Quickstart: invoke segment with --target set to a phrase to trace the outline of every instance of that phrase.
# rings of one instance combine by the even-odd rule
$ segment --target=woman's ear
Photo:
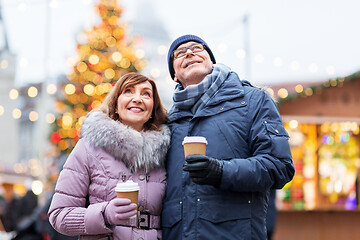
[[[178,82],[178,79],[175,72],[174,77],[174,79],[172,79],[176,82]]]

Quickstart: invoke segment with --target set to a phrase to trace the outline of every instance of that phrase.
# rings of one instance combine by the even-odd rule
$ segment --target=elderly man
[[[169,123],[172,137],[167,162],[168,181],[162,216],[163,239],[232,239],[266,239],[266,215],[270,189],[280,189],[293,178],[294,168],[288,141],[288,136],[275,103],[266,92],[253,86],[247,81],[241,79],[225,65],[216,63],[215,58],[208,44],[196,35],[185,35],[178,38],[171,44],[168,55],[168,65],[171,77],[178,83],[173,98],[174,104],[169,113]],[[189,155],[185,160],[182,142],[185,136],[204,136],[208,142],[206,155]]]

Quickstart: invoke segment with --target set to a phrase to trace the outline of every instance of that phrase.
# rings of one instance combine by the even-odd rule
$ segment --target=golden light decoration
[[[92,109],[95,109],[100,107],[101,103],[100,101],[96,100],[92,102],[91,105]]]
[[[77,68],[77,69],[80,73],[85,72],[88,68],[89,67],[85,64],[87,63],[81,62],[79,63],[78,64],[76,68]]]
[[[70,83],[66,85],[64,89],[64,90],[67,95],[71,95],[75,93],[76,89],[74,85]]]
[[[91,84],[86,84],[83,89],[84,93],[88,95],[89,96],[93,96],[95,92],[95,87]]]
[[[130,67],[130,63],[129,59],[125,58],[121,59],[120,63],[119,61],[120,67],[125,68],[125,69]]]
[[[115,62],[119,62],[122,58],[122,54],[119,52],[117,51],[113,53],[112,56],[112,60]]]
[[[12,117],[15,119],[19,119],[21,117],[22,113],[20,109],[16,108],[12,111]]]
[[[272,88],[268,88],[266,90],[268,92],[270,96],[274,97],[274,90]],[[172,79],[171,79],[172,80]],[[173,81],[172,82],[173,82]]]
[[[288,96],[288,92],[285,88],[281,88],[277,91],[279,92],[277,93],[280,98],[286,98]]]
[[[0,107],[0,116],[4,114],[4,110],[5,111],[3,106],[1,104]]]
[[[305,95],[308,96],[314,95],[313,94],[313,90],[311,88],[307,88],[305,91]]]
[[[330,85],[333,87],[337,86],[337,80],[335,79],[331,79],[330,81]]]
[[[38,91],[36,87],[32,86],[28,89],[28,96],[32,98],[36,97],[38,95]]]
[[[99,84],[101,85],[97,85],[95,88],[95,92],[97,95],[101,95],[104,94],[105,91],[104,90],[103,84]]]
[[[106,40],[107,47],[108,45],[110,47],[115,45],[116,43],[116,39],[113,37],[108,37]]]
[[[66,140],[62,139],[63,140],[60,140],[58,144],[59,148],[63,151],[67,149],[69,145],[68,144]]]
[[[81,126],[82,125],[86,117],[84,116],[83,116],[79,118],[78,122]]]
[[[105,83],[103,84],[102,85],[105,93],[111,92],[110,91],[112,88],[112,84],[110,83]]]
[[[12,100],[14,100],[18,98],[19,94],[18,90],[14,89],[11,89],[9,93],[9,98]]]
[[[38,116],[39,117],[37,112],[35,111],[31,111],[29,114],[29,120],[33,122],[38,120]]]
[[[72,123],[73,123],[73,119],[70,113],[66,113],[62,118],[62,124],[63,128],[67,128],[71,127]]]
[[[32,182],[31,188],[34,194],[36,195],[40,195],[43,191],[43,187],[44,187],[42,182],[40,180],[36,180]]]
[[[299,93],[303,92],[303,86],[300,84],[299,84],[295,86],[295,90],[298,94]]]
[[[291,120],[289,123],[290,128],[295,129],[298,127],[298,121],[296,120]]]
[[[83,103],[87,103],[89,99],[88,95],[87,95],[83,93],[81,93],[80,96],[80,102]]]
[[[114,30],[113,33],[114,37],[118,39],[122,37],[124,34],[124,29],[122,28],[118,28]]]
[[[111,79],[115,77],[115,71],[111,68],[109,68],[105,70],[104,73],[105,78],[110,79]]]
[[[99,61],[99,57],[96,55],[94,54],[89,57],[89,61],[92,65],[96,65]]]

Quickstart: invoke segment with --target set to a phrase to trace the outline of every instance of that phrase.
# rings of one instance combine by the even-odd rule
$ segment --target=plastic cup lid
[[[116,186],[115,191],[119,192],[123,192],[138,191],[140,190],[140,188],[137,182],[133,182],[132,180],[129,180],[125,182],[118,182]]]
[[[183,145],[187,143],[203,143],[208,144],[208,143],[205,137],[197,136],[186,136],[183,141],[182,143]]]

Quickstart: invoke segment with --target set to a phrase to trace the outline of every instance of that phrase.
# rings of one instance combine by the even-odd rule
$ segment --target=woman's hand
[[[120,225],[124,220],[128,220],[129,218],[137,214],[136,207],[138,206],[134,203],[131,203],[130,199],[120,198],[116,198],[112,200],[111,200],[106,207],[104,212],[104,216],[106,224],[111,225]]]

